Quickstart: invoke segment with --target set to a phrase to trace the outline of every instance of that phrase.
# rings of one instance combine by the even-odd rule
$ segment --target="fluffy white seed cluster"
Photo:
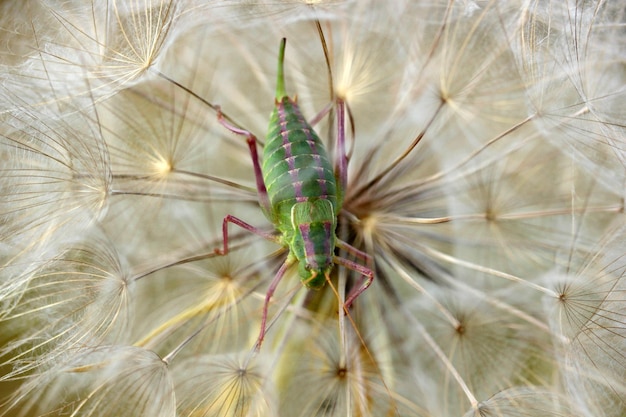
[[[626,151],[626,77],[625,10],[618,2],[592,1],[348,0],[344,1],[44,0],[0,4],[0,416],[298,416],[570,416],[617,417],[626,415],[626,263],[624,197]],[[265,294],[288,250],[231,224],[227,257],[214,252],[223,244],[222,219],[231,214],[267,233],[275,230],[259,207],[251,158],[244,138],[233,134],[217,122],[218,104],[229,123],[263,137],[273,105],[278,44],[286,36],[286,87],[310,120],[329,104],[332,109],[315,127],[334,160],[339,158],[336,103],[345,101],[348,183],[338,225],[338,237],[370,255],[376,279],[347,312],[340,305],[360,276],[339,266],[322,291],[304,289],[294,267],[280,283],[270,305],[265,344],[255,352]]]

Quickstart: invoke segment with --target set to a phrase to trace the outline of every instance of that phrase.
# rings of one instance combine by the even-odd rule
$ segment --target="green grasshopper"
[[[328,279],[335,263],[357,272],[363,276],[364,282],[353,289],[346,299],[345,308],[349,308],[355,299],[370,286],[374,277],[373,271],[368,267],[335,255],[335,249],[339,248],[363,260],[371,259],[369,255],[338,239],[336,235],[337,218],[342,206],[343,194],[347,181],[347,158],[345,150],[345,106],[342,100],[337,100],[338,133],[337,138],[337,162],[334,170],[323,144],[311,125],[303,118],[296,100],[286,95],[283,70],[286,39],[282,38],[279,50],[277,84],[274,109],[271,116],[261,165],[257,149],[257,138],[250,132],[229,124],[217,106],[218,121],[227,129],[237,134],[246,136],[252,160],[259,200],[263,213],[276,227],[278,235],[268,233],[257,228],[232,215],[227,215],[222,222],[223,249],[215,249],[216,254],[224,255],[228,254],[228,223],[232,223],[289,249],[289,254],[269,286],[265,299],[260,333],[255,347],[259,350],[265,336],[269,302],[280,281],[290,266],[297,262],[301,280],[306,287],[319,290]],[[320,120],[331,107],[327,106],[314,120]]]

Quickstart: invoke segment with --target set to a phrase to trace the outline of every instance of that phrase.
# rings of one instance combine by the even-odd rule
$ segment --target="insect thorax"
[[[333,268],[333,259],[336,242],[335,230],[336,226],[336,216],[331,201],[324,199],[314,199],[297,203],[292,206],[290,218],[290,225],[282,232],[290,251],[290,255],[298,260],[300,277],[304,284],[310,288],[319,288],[324,285],[325,277]]]

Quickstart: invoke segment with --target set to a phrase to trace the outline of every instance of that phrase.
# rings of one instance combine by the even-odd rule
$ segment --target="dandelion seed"
[[[275,401],[272,387],[267,385],[264,368],[259,361],[248,363],[235,355],[200,356],[179,365],[174,371],[177,384],[177,390],[182,393],[179,408],[180,415],[199,417],[219,415],[220,416],[268,416],[275,415]]]
[[[0,170],[0,193],[2,197],[0,204],[0,240],[9,247],[2,257],[3,268],[12,278],[0,284],[10,294],[28,280],[33,268],[27,266],[29,261],[38,263],[43,259],[48,259],[63,251],[65,242],[74,240],[73,236],[87,230],[106,212],[110,181],[108,154],[99,134],[99,127],[86,115],[72,114],[63,119],[50,120],[38,112],[18,107],[5,124],[0,141],[0,154],[5,163]]]
[[[260,272],[250,265],[242,265],[238,269],[233,266],[224,266],[215,260],[171,268],[140,279],[150,281],[150,285],[143,290],[147,295],[154,290],[167,285],[167,280],[182,274],[186,277],[187,285],[167,294],[155,293],[151,295],[158,302],[159,308],[145,306],[146,310],[141,310],[137,313],[147,316],[150,320],[137,322],[137,332],[146,334],[134,344],[161,351],[165,357],[169,352],[163,347],[171,347],[174,342],[189,337],[195,329],[204,329],[186,344],[182,357],[188,357],[193,354],[230,352],[236,347],[243,349],[251,344],[258,329],[254,327],[260,320],[257,314],[262,301],[253,299],[250,294],[256,287],[257,281],[254,277]]]
[[[22,36],[32,39],[31,43],[20,48],[24,51],[17,64],[6,68],[10,81],[21,88],[21,99],[37,107],[56,102],[70,102],[77,106],[83,97],[85,105],[89,106],[94,97],[105,97],[134,82],[154,63],[165,43],[176,13],[175,6],[171,1],[139,2],[133,1],[129,2],[113,0],[104,2],[57,2],[53,0],[35,5],[25,4],[23,12],[31,16],[31,24],[19,29]]]
[[[623,228],[619,228],[608,235],[582,265],[567,265],[569,270],[563,272],[551,271],[546,277],[556,290],[557,297],[546,300],[546,306],[550,307],[549,316],[556,333],[562,336],[559,361],[563,369],[564,382],[571,393],[575,404],[586,413],[611,416],[623,414],[626,409],[626,404],[623,400],[626,393],[626,386],[624,382],[624,342],[626,338],[626,327],[624,323],[622,311],[626,289],[624,275],[626,271],[621,246]],[[572,251],[580,250],[574,247]]]
[[[152,352],[130,347],[108,346],[104,345],[94,349],[78,350],[70,361],[54,368],[42,379],[37,379],[26,386],[27,390],[35,392],[34,396],[28,397],[17,396],[15,401],[19,407],[16,416],[38,415],[51,412],[67,414],[73,416],[122,415],[170,417],[175,415],[175,400],[172,380],[168,370],[161,360]]]
[[[548,417],[553,416],[576,415],[576,412],[568,406],[565,400],[556,396],[552,393],[543,391],[539,389],[522,388],[507,390],[497,394],[493,397],[481,404],[479,410],[468,412],[464,417],[527,417],[542,415]]]
[[[547,12],[538,1],[530,11],[523,15],[520,28],[519,44],[513,50],[525,71],[520,72],[526,82],[528,99],[541,117],[536,120],[538,127],[544,132],[547,139],[575,158],[579,168],[586,169],[604,186],[619,193],[615,186],[623,183],[623,154],[624,123],[614,117],[615,101],[623,100],[624,90],[619,76],[613,70],[614,62],[623,62],[623,47],[618,43],[609,43],[614,29],[624,22],[624,11],[617,5],[593,2],[573,9],[571,3],[561,4]],[[556,136],[548,133],[555,129],[559,131]]]
[[[349,329],[346,337],[347,349],[344,348],[337,332],[332,326],[324,326],[322,322],[315,322],[308,339],[290,343],[284,353],[285,359],[280,369],[281,379],[286,382],[282,410],[290,415],[299,416],[324,415],[329,416],[356,415],[395,415],[398,407],[402,408],[410,404],[409,399],[395,398],[389,393],[387,384],[393,386],[394,380],[382,380],[380,371],[381,363],[372,362],[379,359],[371,356],[371,352],[367,352],[359,339]],[[288,399],[301,397],[302,401],[295,403]],[[366,346],[372,347],[368,342]]]
[[[13,306],[12,310],[6,310],[0,324],[8,334],[20,334],[20,338],[7,342],[1,352],[7,363],[13,365],[13,370],[1,378],[22,378],[28,374],[44,373],[52,365],[66,361],[71,353],[85,346],[91,346],[110,341],[120,340],[125,333],[130,314],[128,278],[125,268],[115,252],[105,238],[93,236],[88,242],[75,243],[53,258],[40,261],[23,290],[6,297],[3,302]]]

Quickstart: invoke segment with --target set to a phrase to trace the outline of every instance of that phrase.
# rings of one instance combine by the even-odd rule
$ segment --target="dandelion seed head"
[[[624,414],[624,297],[623,228],[622,81],[621,6],[598,2],[581,3],[441,2],[316,1],[260,2],[137,1],[75,2],[49,0],[29,7],[0,6],[5,11],[28,10],[14,23],[0,15],[3,84],[0,135],[0,281],[1,379],[21,386],[0,413],[42,414],[227,416],[258,415],[558,416],[567,415],[620,416]],[[337,121],[344,102],[347,178],[337,230],[338,238],[368,255],[337,248],[336,255],[375,270],[374,282],[345,311],[340,300],[364,282],[358,272],[336,265],[322,291],[305,290],[293,264],[279,283],[273,278],[287,256],[273,218],[261,210],[250,152],[244,137],[228,131],[217,121],[217,105],[228,122],[255,135],[261,152],[275,88],[276,48],[282,37],[289,39],[285,57],[286,90],[297,98],[307,121],[326,107],[330,109],[314,126],[334,162],[339,155]],[[259,351],[254,351],[267,298],[267,338]],[[227,238],[222,227],[227,214],[250,226],[227,223]],[[226,238],[230,253],[220,256]]]
[[[380,234],[377,233],[379,226],[379,219],[375,216],[369,216],[364,218],[360,218],[358,224],[356,225],[363,235],[370,236],[376,236]]]

